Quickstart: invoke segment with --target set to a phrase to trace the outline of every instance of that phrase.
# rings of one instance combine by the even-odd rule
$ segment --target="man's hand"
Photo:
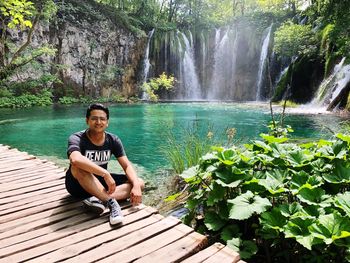
[[[130,194],[130,200],[133,206],[135,206],[141,203],[142,203],[142,194],[141,187],[137,185],[136,185],[132,187]]]
[[[110,195],[113,194],[116,188],[116,184],[112,176],[109,173],[104,175],[104,179],[108,187],[108,191],[106,192]]]

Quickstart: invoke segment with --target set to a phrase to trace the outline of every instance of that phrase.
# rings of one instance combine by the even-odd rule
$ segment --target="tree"
[[[282,56],[291,57],[298,55],[309,55],[317,50],[315,36],[312,30],[310,25],[302,25],[294,24],[290,22],[287,22],[277,29],[275,33],[275,40],[274,49],[277,54]]]
[[[20,68],[36,59],[37,58],[45,54],[54,55],[54,50],[46,46],[35,49],[27,55],[24,54],[31,42],[33,33],[38,24],[41,19],[48,19],[52,14],[56,12],[56,6],[53,1],[49,0],[40,1],[40,0],[32,2],[25,0],[8,0],[0,2],[0,24],[1,28],[0,51],[0,82],[11,76],[16,69]],[[19,46],[11,42],[10,36],[12,30],[18,30],[26,33],[26,38],[24,42],[19,45]]]

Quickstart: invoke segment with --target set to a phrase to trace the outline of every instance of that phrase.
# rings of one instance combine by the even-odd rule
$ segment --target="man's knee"
[[[71,172],[74,178],[78,180],[79,181],[83,180],[89,177],[90,175],[91,177],[91,173],[88,172],[74,166],[71,166]]]

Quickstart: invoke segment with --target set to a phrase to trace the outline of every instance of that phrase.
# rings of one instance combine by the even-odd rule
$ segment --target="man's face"
[[[86,122],[89,127],[90,130],[97,132],[101,132],[105,130],[108,126],[108,121],[106,113],[102,110],[92,110],[90,114],[89,118],[86,119]]]

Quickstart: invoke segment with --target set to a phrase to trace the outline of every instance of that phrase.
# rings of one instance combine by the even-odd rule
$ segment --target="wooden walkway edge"
[[[219,243],[208,246],[206,237],[196,232],[173,217],[162,217],[154,208],[142,205],[136,208],[123,204],[123,213],[125,217],[123,224],[113,227],[109,224],[108,213],[98,216],[86,211],[81,202],[74,199],[66,192],[64,184],[65,171],[52,163],[0,144],[0,263],[21,262],[99,262],[181,262],[192,263],[201,262],[210,263],[241,262],[237,253]]]

